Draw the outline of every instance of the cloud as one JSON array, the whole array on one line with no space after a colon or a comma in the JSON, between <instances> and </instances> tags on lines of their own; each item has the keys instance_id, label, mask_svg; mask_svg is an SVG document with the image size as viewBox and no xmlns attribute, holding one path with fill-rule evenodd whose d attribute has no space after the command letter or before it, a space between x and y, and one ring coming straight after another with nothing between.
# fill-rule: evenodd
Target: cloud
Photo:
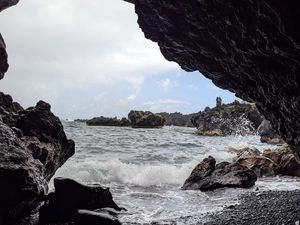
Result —
<instances>
[{"instance_id":1,"label":"cloud","mask_svg":"<svg viewBox=\"0 0 300 225\"><path fill-rule=\"evenodd\" d=\"M1 19L0 23L1 31L6 41L9 58L10 68L4 80L0 82L0 87L2 91L12 94L15 99L27 107L42 99L51 102L53 110L61 114L66 110L64 104L59 105L58 101L66 91L76 96L82 95L89 90L96 87L100 90L105 89L112 91L117 88L125 94L130 88L135 94L139 92L146 79L165 73L179 70L178 66L165 60L161 54L157 45L146 39L137 24L137 18L134 12L133 5L120 1L92 0L88 1L76 0L53 0L49 1L27 0L1 13ZM76 105L76 97L71 100ZM107 94L107 98L112 97Z\"/></svg>"},{"instance_id":2,"label":"cloud","mask_svg":"<svg viewBox=\"0 0 300 225\"><path fill-rule=\"evenodd\" d=\"M148 101L143 104L143 108L155 112L176 112L184 110L187 107L191 105L191 103L186 101L181 101L173 99L159 99L161 100L152 101Z\"/></svg>"},{"instance_id":3,"label":"cloud","mask_svg":"<svg viewBox=\"0 0 300 225\"><path fill-rule=\"evenodd\" d=\"M159 86L163 88L163 90L167 91L170 87L171 83L170 79L163 79L165 80L161 80L159 83Z\"/></svg>"},{"instance_id":4,"label":"cloud","mask_svg":"<svg viewBox=\"0 0 300 225\"><path fill-rule=\"evenodd\" d=\"M135 100L137 96L134 94L131 95L126 98L128 101L134 101Z\"/></svg>"}]
</instances>

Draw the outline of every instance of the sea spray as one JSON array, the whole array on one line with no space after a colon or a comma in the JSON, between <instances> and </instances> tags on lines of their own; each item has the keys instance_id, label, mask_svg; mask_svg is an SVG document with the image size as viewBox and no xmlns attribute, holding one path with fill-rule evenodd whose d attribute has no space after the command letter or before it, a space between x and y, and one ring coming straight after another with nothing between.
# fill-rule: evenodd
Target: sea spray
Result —
<instances>
[{"instance_id":1,"label":"sea spray","mask_svg":"<svg viewBox=\"0 0 300 225\"><path fill-rule=\"evenodd\" d=\"M165 127L161 129L139 129L112 127L88 127L83 123L69 122L64 124L66 132L70 138L74 139L76 143L76 154L62 167L57 171L56 176L69 177L84 183L99 183L104 186L110 187L116 202L127 209L127 213L121 215L120 219L125 225L138 224L146 225L155 222L164 224L189 225L196 225L202 218L204 213L220 210L225 206L238 203L238 195L253 189L221 189L217 191L206 193L198 191L182 191L180 188L195 166L204 158L210 155L214 156L218 162L223 161L230 161L235 155L227 150L231 147L239 148L248 147L254 147L260 150L275 147L259 142L259 136L251 135L246 136L236 135L224 137L201 137L196 134L196 129L180 127ZM277 189L285 189L294 186L291 182L286 182L286 178L278 178L274 184ZM265 190L273 186L272 180L260 180L256 186Z\"/></svg>"}]
</instances>

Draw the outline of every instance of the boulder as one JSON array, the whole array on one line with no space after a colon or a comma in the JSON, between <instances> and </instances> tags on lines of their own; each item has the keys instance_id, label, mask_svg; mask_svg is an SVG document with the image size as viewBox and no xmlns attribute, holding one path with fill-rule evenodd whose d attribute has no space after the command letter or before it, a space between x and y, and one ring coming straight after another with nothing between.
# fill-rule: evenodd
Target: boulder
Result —
<instances>
[{"instance_id":1,"label":"boulder","mask_svg":"<svg viewBox=\"0 0 300 225\"><path fill-rule=\"evenodd\" d=\"M48 190L48 183L58 168L70 157L74 154L74 142L67 139L60 121L50 110L50 105L41 101L35 106L25 110L18 104L13 102L12 98L8 95L0 94L1 109L0 112L0 147L0 180L5 181L0 184L0 224L8 224L16 219L23 217L34 209L43 201L44 197Z\"/></svg>"},{"instance_id":2,"label":"boulder","mask_svg":"<svg viewBox=\"0 0 300 225\"><path fill-rule=\"evenodd\" d=\"M73 180L65 178L55 178L54 181L55 192L49 194L46 202L40 209L40 224L56 223L63 222L74 221L74 216L79 209L94 210L96 209L109 207L119 211L121 210L113 200L112 195L108 188L102 188L99 184L91 185L84 185L77 182ZM83 215L79 215L81 219L83 216L90 217L86 213Z\"/></svg>"},{"instance_id":3,"label":"boulder","mask_svg":"<svg viewBox=\"0 0 300 225\"><path fill-rule=\"evenodd\" d=\"M245 156L241 155L236 161L236 162L254 171L258 177L267 176L275 176L277 172L277 164L275 163L270 159L266 157L262 156L252 155Z\"/></svg>"},{"instance_id":4,"label":"boulder","mask_svg":"<svg viewBox=\"0 0 300 225\"><path fill-rule=\"evenodd\" d=\"M90 120L86 121L86 124L90 126L115 126L126 127L130 126L130 121L124 117L121 120L116 118L117 117L111 118L106 117L100 116L102 117L96 117Z\"/></svg>"},{"instance_id":5,"label":"boulder","mask_svg":"<svg viewBox=\"0 0 300 225\"><path fill-rule=\"evenodd\" d=\"M216 103L216 107L211 109L207 108L203 111L198 113L192 117L191 121L198 130L198 135L209 136L214 136L237 135L242 135L255 134L257 128L263 119L263 118L258 111L255 105L247 103L238 103L234 102L230 104L222 104L221 98L217 98Z\"/></svg>"},{"instance_id":6,"label":"boulder","mask_svg":"<svg viewBox=\"0 0 300 225\"><path fill-rule=\"evenodd\" d=\"M236 162L232 163L226 162L221 162L218 165L213 157L209 156L209 157L204 159L201 163L196 166L189 177L185 182L182 188L184 190L197 190L206 191L224 187L235 187L246 188L250 187L254 185L257 179L256 175L253 171L242 165Z\"/></svg>"},{"instance_id":7,"label":"boulder","mask_svg":"<svg viewBox=\"0 0 300 225\"><path fill-rule=\"evenodd\" d=\"M230 148L227 151L238 154L234 161L239 163L239 164L243 165L252 170L260 177L265 176L285 175L292 176L296 176L300 177L300 165L297 160L291 149L289 148L287 144L286 144L274 149L267 149L262 153L258 150L254 148L244 148L240 149Z\"/></svg>"},{"instance_id":8,"label":"boulder","mask_svg":"<svg viewBox=\"0 0 300 225\"><path fill-rule=\"evenodd\" d=\"M166 1L148 0L134 0L135 10L138 16L138 23L147 38L157 43L161 52L167 60L176 62L186 71L198 71L211 80L217 86L235 93L237 97L250 102L254 102L264 117L272 123L274 128L278 133L300 157L300 81L299 77L300 71L300 30L297 25L300 20L299 8L300 1L274 1L270 0L260 1L247 0L239 1L232 0L228 1L194 0L185 1L179 0Z\"/></svg>"},{"instance_id":9,"label":"boulder","mask_svg":"<svg viewBox=\"0 0 300 225\"><path fill-rule=\"evenodd\" d=\"M293 153L293 151L286 145L284 145L276 149L270 150L266 150L263 152L263 156L268 158L278 165L278 167L276 171L276 174L278 174L290 176L295 176L300 177L300 164L297 160L297 159Z\"/></svg>"},{"instance_id":10,"label":"boulder","mask_svg":"<svg viewBox=\"0 0 300 225\"><path fill-rule=\"evenodd\" d=\"M160 128L164 126L165 118L160 115L147 111L133 111L133 110L129 112L128 117L131 123L131 126L134 128Z\"/></svg>"}]
</instances>

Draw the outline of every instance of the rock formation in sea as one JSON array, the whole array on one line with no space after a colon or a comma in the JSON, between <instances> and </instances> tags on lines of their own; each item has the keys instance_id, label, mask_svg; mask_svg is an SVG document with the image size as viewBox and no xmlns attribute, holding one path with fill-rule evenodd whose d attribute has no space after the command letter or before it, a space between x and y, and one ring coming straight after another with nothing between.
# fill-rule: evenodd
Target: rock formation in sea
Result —
<instances>
[{"instance_id":1,"label":"rock formation in sea","mask_svg":"<svg viewBox=\"0 0 300 225\"><path fill-rule=\"evenodd\" d=\"M192 124L197 127L199 135L212 136L221 136L237 134L239 135L256 134L257 129L260 125L264 119L257 109L254 104L245 103L241 103L237 101L230 104L222 104L221 98L216 98L216 106L212 109L207 106L205 110L194 115L191 119Z\"/></svg>"},{"instance_id":2,"label":"rock formation in sea","mask_svg":"<svg viewBox=\"0 0 300 225\"><path fill-rule=\"evenodd\" d=\"M96 117L92 119L86 121L86 124L90 126L112 126L127 127L131 125L130 121L127 118L123 117L122 119L118 119L117 117L112 118L106 117L100 116L102 117Z\"/></svg>"},{"instance_id":3,"label":"rock formation in sea","mask_svg":"<svg viewBox=\"0 0 300 225\"><path fill-rule=\"evenodd\" d=\"M63 127L59 119L51 112L49 104L42 101L38 102L35 107L24 109L17 103L12 100L11 96L0 93L0 125L1 129L0 136L0 180L2 181L0 187L0 224L9 224L9 221L17 219L29 213L39 205L43 200L48 190L48 183L58 168L63 165L66 160L74 154L75 147L73 140L68 140L64 132Z\"/></svg>"},{"instance_id":4,"label":"rock formation in sea","mask_svg":"<svg viewBox=\"0 0 300 225\"><path fill-rule=\"evenodd\" d=\"M146 38L158 43L162 53L167 60L176 61L185 71L199 71L219 87L233 92L242 99L251 102L255 102L258 108L286 142L300 155L300 81L299 77L300 71L300 28L298 28L300 1L278 1L268 0L254 1L250 0L236 1L232 0L228 1L194 0L187 1L177 0L167 0L163 1L151 0L126 0L135 4L135 10L138 16L138 22Z\"/></svg>"},{"instance_id":5,"label":"rock formation in sea","mask_svg":"<svg viewBox=\"0 0 300 225\"><path fill-rule=\"evenodd\" d=\"M165 122L164 125L169 126L177 126L190 127L194 127L194 126L191 121L192 118L198 114L196 113L190 114L186 114L186 115L179 112L172 113L162 112L157 114L165 118Z\"/></svg>"},{"instance_id":6,"label":"rock formation in sea","mask_svg":"<svg viewBox=\"0 0 300 225\"><path fill-rule=\"evenodd\" d=\"M155 114L151 112L147 111L137 111L131 110L128 115L128 119L129 119L133 128L160 128L164 126L165 118L158 114Z\"/></svg>"},{"instance_id":7,"label":"rock formation in sea","mask_svg":"<svg viewBox=\"0 0 300 225\"><path fill-rule=\"evenodd\" d=\"M231 163L227 162L223 162L216 164L215 160L212 156L208 156L210 157L206 158L199 164L194 168L191 174L185 182L182 188L184 190L197 190L206 191L213 190L217 188L228 187L238 187L245 188L252 187L255 183L257 179L256 175L253 171L242 165L236 162Z\"/></svg>"}]
</instances>

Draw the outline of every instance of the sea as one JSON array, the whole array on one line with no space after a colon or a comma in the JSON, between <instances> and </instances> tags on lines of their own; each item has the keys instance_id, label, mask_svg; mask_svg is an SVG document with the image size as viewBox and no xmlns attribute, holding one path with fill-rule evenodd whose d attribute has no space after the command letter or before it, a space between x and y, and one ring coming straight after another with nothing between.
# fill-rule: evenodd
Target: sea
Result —
<instances>
[{"instance_id":1,"label":"sea","mask_svg":"<svg viewBox=\"0 0 300 225\"><path fill-rule=\"evenodd\" d=\"M261 143L259 136L253 135L242 136L238 135L223 137L205 137L197 135L195 128L168 126L158 129L136 129L128 127L114 127L88 126L83 122L63 122L67 136L76 142L76 153L56 172L55 177L67 177L86 184L98 183L105 187L109 187L115 201L119 206L128 209L119 215L119 220L126 225L134 224L139 225L195 225L205 221L205 215L220 211L225 207L239 203L239 196L246 193L268 190L296 190L300 185L300 178L284 177L260 178L256 183L255 187L249 189L225 188L209 192L193 191L182 191L181 187L190 174L194 167L210 154L219 162L224 161L232 161L236 155L227 150L231 147L235 148L254 147L261 150L276 148L277 146Z\"/></svg>"}]
</instances>

